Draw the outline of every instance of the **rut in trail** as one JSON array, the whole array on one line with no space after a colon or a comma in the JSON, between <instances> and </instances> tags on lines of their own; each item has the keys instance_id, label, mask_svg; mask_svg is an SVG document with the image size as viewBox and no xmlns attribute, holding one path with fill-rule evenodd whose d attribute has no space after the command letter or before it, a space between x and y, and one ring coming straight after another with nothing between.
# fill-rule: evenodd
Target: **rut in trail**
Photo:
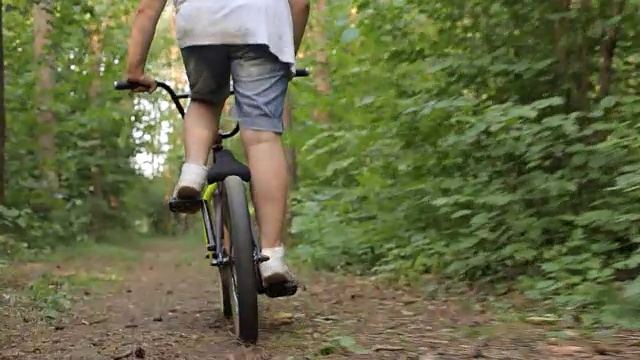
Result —
<instances>
[{"instance_id":1,"label":"rut in trail","mask_svg":"<svg viewBox=\"0 0 640 360\"><path fill-rule=\"evenodd\" d=\"M366 278L334 276L329 274L299 275L303 286L294 297L282 299L260 297L261 321L259 345L252 349L243 348L234 340L231 323L224 320L219 310L217 272L208 266L201 251L179 240L154 242L144 250L144 255L121 274L123 279L104 287L99 291L82 294L69 313L52 325L35 319L35 311L29 316L26 309L5 308L0 345L0 359L157 359L161 360L196 359L422 359L426 360L465 359L637 359L639 352L627 338L614 339L604 344L596 344L573 338L562 340L549 340L540 329L529 326L497 323L494 316L478 307L463 308L451 300L424 296L414 291L390 290ZM74 264L55 264L50 267L60 273L101 268L104 272L119 264L99 263L86 259Z\"/></svg>"}]
</instances>

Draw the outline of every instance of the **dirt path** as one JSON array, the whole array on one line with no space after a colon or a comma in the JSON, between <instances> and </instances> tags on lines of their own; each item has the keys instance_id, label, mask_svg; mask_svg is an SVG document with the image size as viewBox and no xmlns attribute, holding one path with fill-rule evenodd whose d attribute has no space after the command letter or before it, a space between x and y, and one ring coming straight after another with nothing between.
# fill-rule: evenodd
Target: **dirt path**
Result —
<instances>
[{"instance_id":1,"label":"dirt path","mask_svg":"<svg viewBox=\"0 0 640 360\"><path fill-rule=\"evenodd\" d=\"M53 323L38 321L24 309L18 310L17 305L7 306L8 297L5 293L4 314L0 336L0 359L246 359L416 359L433 360L482 358L493 359L639 359L638 340L630 335L611 337L603 343L581 339L577 332L564 331L564 339L551 339L542 328L518 324L502 324L496 321L496 317L477 307L469 309L442 300L428 299L414 292L387 290L366 279L326 275L300 276L305 288L293 297L284 299L260 298L262 314L259 346L253 349L245 349L233 340L232 327L220 314L218 300L217 273L209 267L198 249L176 242L159 242L147 248L141 258L121 271L122 279L93 292L85 291L73 305L71 310ZM57 264L56 272L81 271L78 267L109 269L109 264L87 261L76 264Z\"/></svg>"}]
</instances>

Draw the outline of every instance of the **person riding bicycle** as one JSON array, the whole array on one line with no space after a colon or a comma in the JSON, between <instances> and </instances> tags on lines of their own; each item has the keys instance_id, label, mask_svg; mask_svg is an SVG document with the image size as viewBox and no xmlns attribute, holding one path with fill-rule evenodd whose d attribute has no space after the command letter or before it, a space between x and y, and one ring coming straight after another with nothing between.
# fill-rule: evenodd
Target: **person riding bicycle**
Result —
<instances>
[{"instance_id":1,"label":"person riding bicycle","mask_svg":"<svg viewBox=\"0 0 640 360\"><path fill-rule=\"evenodd\" d=\"M288 172L284 149L280 137L284 130L283 115L288 84L295 70L295 55L302 39L309 14L309 0L174 0L176 15L176 35L185 67L191 93L191 101L184 118L184 137L185 159L174 193L177 199L199 198L206 182L209 151L213 144L224 103L230 94L230 75L233 79L235 102L232 114L240 126L240 132L252 177L251 185L252 197L256 211L262 250L270 259L259 264L265 285L291 280L292 276L284 260L284 250L281 240L284 226L288 189ZM135 15L129 40L126 67L126 78L129 82L141 84L135 91L155 91L156 82L145 74L146 60L158 22L167 0L141 0Z\"/></svg>"}]
</instances>

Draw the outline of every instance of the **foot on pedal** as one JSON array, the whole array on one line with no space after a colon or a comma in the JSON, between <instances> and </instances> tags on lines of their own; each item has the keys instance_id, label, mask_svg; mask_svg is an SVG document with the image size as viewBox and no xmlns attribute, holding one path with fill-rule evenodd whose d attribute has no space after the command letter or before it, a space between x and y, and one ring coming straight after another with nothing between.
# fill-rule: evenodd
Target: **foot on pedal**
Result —
<instances>
[{"instance_id":1,"label":"foot on pedal","mask_svg":"<svg viewBox=\"0 0 640 360\"><path fill-rule=\"evenodd\" d=\"M192 214L198 212L201 207L201 192L205 184L207 172L207 167L200 164L190 163L184 163L181 169L180 176L172 197L169 202L169 209L173 212Z\"/></svg>"},{"instance_id":2,"label":"foot on pedal","mask_svg":"<svg viewBox=\"0 0 640 360\"><path fill-rule=\"evenodd\" d=\"M196 198L194 199L179 199L173 196L169 201L169 208L171 212L184 213L194 213L200 210L201 204L201 200Z\"/></svg>"},{"instance_id":3,"label":"foot on pedal","mask_svg":"<svg viewBox=\"0 0 640 360\"><path fill-rule=\"evenodd\" d=\"M298 287L298 283L294 280L286 280L288 281L266 284L265 283L264 290L264 294L272 298L286 297L294 295L297 291Z\"/></svg>"}]
</instances>

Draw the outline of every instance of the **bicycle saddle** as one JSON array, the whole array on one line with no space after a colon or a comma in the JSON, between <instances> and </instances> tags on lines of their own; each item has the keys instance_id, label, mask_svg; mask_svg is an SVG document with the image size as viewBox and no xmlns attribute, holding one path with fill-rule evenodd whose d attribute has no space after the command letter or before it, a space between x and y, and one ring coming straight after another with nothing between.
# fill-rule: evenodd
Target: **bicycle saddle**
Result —
<instances>
[{"instance_id":1,"label":"bicycle saddle","mask_svg":"<svg viewBox=\"0 0 640 360\"><path fill-rule=\"evenodd\" d=\"M236 159L230 151L226 149L223 149L215 153L215 162L208 172L207 180L209 184L211 184L222 181L229 176L237 176L245 182L250 182L251 176L249 168Z\"/></svg>"}]
</instances>

